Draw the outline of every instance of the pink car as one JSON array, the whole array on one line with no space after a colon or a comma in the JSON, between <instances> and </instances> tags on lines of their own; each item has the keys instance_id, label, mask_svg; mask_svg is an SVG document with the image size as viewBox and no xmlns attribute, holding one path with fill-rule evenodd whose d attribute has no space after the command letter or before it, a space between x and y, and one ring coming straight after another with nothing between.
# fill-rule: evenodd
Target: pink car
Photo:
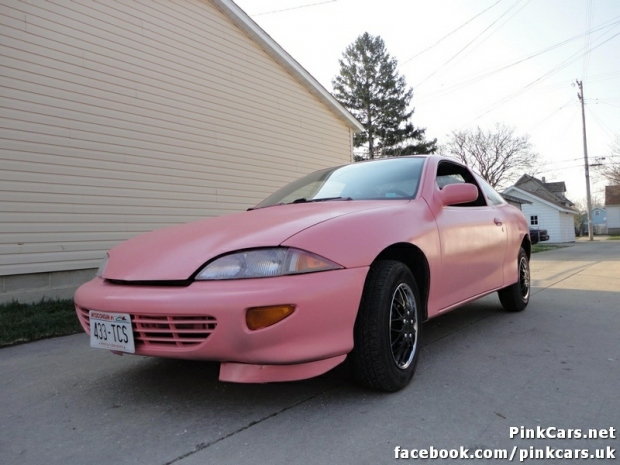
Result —
<instances>
[{"instance_id":1,"label":"pink car","mask_svg":"<svg viewBox=\"0 0 620 465\"><path fill-rule=\"evenodd\" d=\"M131 239L111 249L96 278L80 287L75 294L76 311L92 346L126 354L220 361L220 380L235 382L267 382L295 380L318 376L348 359L356 379L364 385L391 392L406 387L413 375L421 348L422 322L497 290L502 304L508 311L523 311L530 297L529 257L530 245L528 226L520 211L506 203L489 185L463 165L439 156L415 156L384 159L322 170L291 183L249 211L158 230Z\"/></svg>"}]
</instances>

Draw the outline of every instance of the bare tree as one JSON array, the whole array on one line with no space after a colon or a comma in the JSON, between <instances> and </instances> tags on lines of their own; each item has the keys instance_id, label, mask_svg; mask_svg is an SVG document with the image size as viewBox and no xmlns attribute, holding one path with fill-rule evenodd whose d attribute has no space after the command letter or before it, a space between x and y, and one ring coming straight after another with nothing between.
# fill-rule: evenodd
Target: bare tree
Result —
<instances>
[{"instance_id":1,"label":"bare tree","mask_svg":"<svg viewBox=\"0 0 620 465\"><path fill-rule=\"evenodd\" d=\"M610 151L610 155L608 158L608 163L601 169L601 173L607 180L611 185L620 185L620 136L616 136L615 141L611 147Z\"/></svg>"},{"instance_id":2,"label":"bare tree","mask_svg":"<svg viewBox=\"0 0 620 465\"><path fill-rule=\"evenodd\" d=\"M506 187L508 183L526 172L532 174L536 172L539 164L539 155L534 151L527 135L521 136L515 135L515 129L502 124L496 124L494 130L484 130L478 127L474 130L453 131L448 137L448 143L443 147L443 151L446 155L457 159L477 172L494 188Z\"/></svg>"}]
</instances>

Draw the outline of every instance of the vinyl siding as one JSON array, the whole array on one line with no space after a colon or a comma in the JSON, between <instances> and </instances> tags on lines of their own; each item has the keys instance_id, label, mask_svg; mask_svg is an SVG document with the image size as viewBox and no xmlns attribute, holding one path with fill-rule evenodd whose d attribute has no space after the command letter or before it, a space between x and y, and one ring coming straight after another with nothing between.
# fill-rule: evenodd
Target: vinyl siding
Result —
<instances>
[{"instance_id":1,"label":"vinyl siding","mask_svg":"<svg viewBox=\"0 0 620 465\"><path fill-rule=\"evenodd\" d=\"M607 227L616 229L620 227L620 205L607 205L606 207L607 223Z\"/></svg>"},{"instance_id":2,"label":"vinyl siding","mask_svg":"<svg viewBox=\"0 0 620 465\"><path fill-rule=\"evenodd\" d=\"M526 204L522 205L522 210L528 223L532 229L546 229L550 237L549 242L562 242L559 238L561 237L558 211L557 210L528 198L528 199L534 203L532 205ZM532 225L530 219L533 215L538 216L538 226Z\"/></svg>"},{"instance_id":3,"label":"vinyl siding","mask_svg":"<svg viewBox=\"0 0 620 465\"><path fill-rule=\"evenodd\" d=\"M596 208L592 210L592 217L593 225L606 225L606 218L607 214L605 209ZM598 216L597 214L598 211Z\"/></svg>"},{"instance_id":4,"label":"vinyl siding","mask_svg":"<svg viewBox=\"0 0 620 465\"><path fill-rule=\"evenodd\" d=\"M3 0L0 11L0 275L59 271L96 267L105 250L125 239L152 229L247 209L286 183L310 171L351 161L351 129L207 0L159 1L149 0L28 2Z\"/></svg>"},{"instance_id":5,"label":"vinyl siding","mask_svg":"<svg viewBox=\"0 0 620 465\"><path fill-rule=\"evenodd\" d=\"M560 231L559 242L574 242L576 238L575 235L575 226L574 221L575 215L570 214L562 212L558 212L559 217Z\"/></svg>"}]
</instances>

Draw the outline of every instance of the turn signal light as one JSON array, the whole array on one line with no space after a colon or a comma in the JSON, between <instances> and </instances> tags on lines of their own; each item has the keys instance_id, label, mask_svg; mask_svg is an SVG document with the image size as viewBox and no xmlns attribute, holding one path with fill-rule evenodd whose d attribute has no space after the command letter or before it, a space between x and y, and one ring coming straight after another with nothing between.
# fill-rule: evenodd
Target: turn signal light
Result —
<instances>
[{"instance_id":1,"label":"turn signal light","mask_svg":"<svg viewBox=\"0 0 620 465\"><path fill-rule=\"evenodd\" d=\"M268 327L282 320L292 314L295 308L295 305L275 305L277 306L257 307L249 308L246 313L246 321L247 327L251 330L256 330Z\"/></svg>"},{"instance_id":2,"label":"turn signal light","mask_svg":"<svg viewBox=\"0 0 620 465\"><path fill-rule=\"evenodd\" d=\"M313 254L307 253L299 254L299 255L295 264L295 272L308 272L328 270L333 268L333 264L329 263L321 258Z\"/></svg>"}]
</instances>

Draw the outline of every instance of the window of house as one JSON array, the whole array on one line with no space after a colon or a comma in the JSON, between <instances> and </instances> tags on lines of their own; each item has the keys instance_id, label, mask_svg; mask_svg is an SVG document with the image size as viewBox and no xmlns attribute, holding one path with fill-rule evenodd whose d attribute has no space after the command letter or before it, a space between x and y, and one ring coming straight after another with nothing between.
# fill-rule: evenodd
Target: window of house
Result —
<instances>
[{"instance_id":1,"label":"window of house","mask_svg":"<svg viewBox=\"0 0 620 465\"><path fill-rule=\"evenodd\" d=\"M530 218L530 224L533 226L538 226L538 216L536 215L531 215Z\"/></svg>"},{"instance_id":2,"label":"window of house","mask_svg":"<svg viewBox=\"0 0 620 465\"><path fill-rule=\"evenodd\" d=\"M600 212L599 210L595 210L595 216L599 216Z\"/></svg>"}]
</instances>

